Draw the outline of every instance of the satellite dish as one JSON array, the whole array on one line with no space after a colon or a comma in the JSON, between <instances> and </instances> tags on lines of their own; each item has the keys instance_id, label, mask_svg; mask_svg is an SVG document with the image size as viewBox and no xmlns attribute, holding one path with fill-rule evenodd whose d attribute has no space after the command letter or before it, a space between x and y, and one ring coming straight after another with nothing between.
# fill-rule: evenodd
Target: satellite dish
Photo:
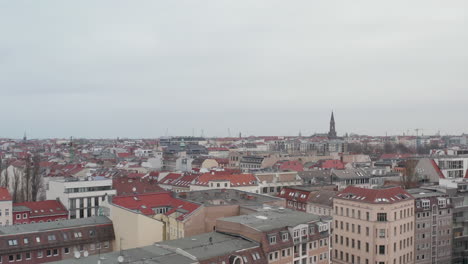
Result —
<instances>
[{"instance_id":1,"label":"satellite dish","mask_svg":"<svg viewBox=\"0 0 468 264\"><path fill-rule=\"evenodd\" d=\"M83 254L84 257L88 257L89 256L89 252L88 251L84 251Z\"/></svg>"},{"instance_id":2,"label":"satellite dish","mask_svg":"<svg viewBox=\"0 0 468 264\"><path fill-rule=\"evenodd\" d=\"M77 259L79 259L81 255L79 251L75 251L74 253L74 257Z\"/></svg>"},{"instance_id":3,"label":"satellite dish","mask_svg":"<svg viewBox=\"0 0 468 264\"><path fill-rule=\"evenodd\" d=\"M123 263L124 261L124 257L123 256L119 256L117 259L119 263Z\"/></svg>"}]
</instances>

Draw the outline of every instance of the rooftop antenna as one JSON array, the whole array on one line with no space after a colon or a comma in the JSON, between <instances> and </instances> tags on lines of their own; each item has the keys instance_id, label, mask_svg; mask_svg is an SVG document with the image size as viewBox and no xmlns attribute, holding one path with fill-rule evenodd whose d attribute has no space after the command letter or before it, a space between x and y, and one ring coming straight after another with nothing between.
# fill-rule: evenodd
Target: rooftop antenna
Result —
<instances>
[{"instance_id":1,"label":"rooftop antenna","mask_svg":"<svg viewBox=\"0 0 468 264\"><path fill-rule=\"evenodd\" d=\"M229 127L228 130L228 137L231 137L231 132Z\"/></svg>"}]
</instances>

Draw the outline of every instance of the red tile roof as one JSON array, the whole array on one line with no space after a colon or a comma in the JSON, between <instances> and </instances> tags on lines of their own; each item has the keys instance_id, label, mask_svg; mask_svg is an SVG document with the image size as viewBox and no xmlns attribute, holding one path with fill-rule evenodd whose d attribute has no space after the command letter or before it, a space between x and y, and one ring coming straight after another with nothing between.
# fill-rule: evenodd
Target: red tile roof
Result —
<instances>
[{"instance_id":1,"label":"red tile roof","mask_svg":"<svg viewBox=\"0 0 468 264\"><path fill-rule=\"evenodd\" d=\"M300 172L304 170L304 167L302 163L298 161L284 161L286 162L283 162L279 165L279 169L282 171L296 171Z\"/></svg>"},{"instance_id":2,"label":"red tile roof","mask_svg":"<svg viewBox=\"0 0 468 264\"><path fill-rule=\"evenodd\" d=\"M164 178L160 180L160 184L170 184L178 179L183 175L179 173L169 173L169 174L164 177Z\"/></svg>"},{"instance_id":3,"label":"red tile roof","mask_svg":"<svg viewBox=\"0 0 468 264\"><path fill-rule=\"evenodd\" d=\"M320 166L323 169L343 169L345 168L345 164L339 160L326 160L322 162Z\"/></svg>"},{"instance_id":4,"label":"red tile roof","mask_svg":"<svg viewBox=\"0 0 468 264\"><path fill-rule=\"evenodd\" d=\"M133 179L138 179L142 178L147 174L141 173L129 173L127 176L128 178Z\"/></svg>"},{"instance_id":5,"label":"red tile roof","mask_svg":"<svg viewBox=\"0 0 468 264\"><path fill-rule=\"evenodd\" d=\"M400 187L387 188L383 189L371 189L361 188L353 186L349 186L337 194L335 198L368 203L384 204L393 203L404 201L410 199L415 199L410 194Z\"/></svg>"},{"instance_id":6,"label":"red tile roof","mask_svg":"<svg viewBox=\"0 0 468 264\"><path fill-rule=\"evenodd\" d=\"M208 186L210 181L230 181L231 187L242 186L257 186L257 180L253 174L229 174L231 172L223 171L216 172L206 173L202 175L195 181L195 185L199 185Z\"/></svg>"},{"instance_id":7,"label":"red tile roof","mask_svg":"<svg viewBox=\"0 0 468 264\"><path fill-rule=\"evenodd\" d=\"M177 211L183 214L176 219L179 220L184 220L187 216L200 207L200 205L180 199L172 197L172 194L169 192L163 192L159 193L144 194L132 196L117 196L112 199L112 203L119 206L132 210L140 212L145 215L153 215L157 214L152 210L161 207L167 207L171 208L164 214L169 215Z\"/></svg>"},{"instance_id":8,"label":"red tile roof","mask_svg":"<svg viewBox=\"0 0 468 264\"><path fill-rule=\"evenodd\" d=\"M124 177L118 178L113 178L113 187L116 191L118 196L127 195L148 193L165 192L165 190L158 185L157 185L155 180L151 179L139 179L135 180Z\"/></svg>"},{"instance_id":9,"label":"red tile roof","mask_svg":"<svg viewBox=\"0 0 468 264\"><path fill-rule=\"evenodd\" d=\"M127 153L121 152L123 153L117 153L117 156L120 158L125 158L133 156L132 155L132 153Z\"/></svg>"},{"instance_id":10,"label":"red tile roof","mask_svg":"<svg viewBox=\"0 0 468 264\"><path fill-rule=\"evenodd\" d=\"M177 187L189 187L193 180L197 179L200 175L201 174L187 174L174 181L171 185Z\"/></svg>"},{"instance_id":11,"label":"red tile roof","mask_svg":"<svg viewBox=\"0 0 468 264\"><path fill-rule=\"evenodd\" d=\"M7 188L4 187L0 187L0 201L11 201L12 199L12 198Z\"/></svg>"},{"instance_id":12,"label":"red tile roof","mask_svg":"<svg viewBox=\"0 0 468 264\"><path fill-rule=\"evenodd\" d=\"M26 207L30 209L30 217L39 217L55 215L64 215L68 216L68 211L60 201L56 200L44 200L46 201L26 202L18 203L14 203L13 206L22 206Z\"/></svg>"}]
</instances>

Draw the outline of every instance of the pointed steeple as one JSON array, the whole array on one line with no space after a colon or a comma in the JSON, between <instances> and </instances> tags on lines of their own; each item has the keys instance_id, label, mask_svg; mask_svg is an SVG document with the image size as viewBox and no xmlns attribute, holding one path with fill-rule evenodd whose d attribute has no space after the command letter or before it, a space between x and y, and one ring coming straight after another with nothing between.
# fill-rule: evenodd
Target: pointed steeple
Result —
<instances>
[{"instance_id":1,"label":"pointed steeple","mask_svg":"<svg viewBox=\"0 0 468 264\"><path fill-rule=\"evenodd\" d=\"M333 139L337 137L336 129L335 128L335 123L333 110L331 114L330 124L330 128L328 134L329 139Z\"/></svg>"}]
</instances>

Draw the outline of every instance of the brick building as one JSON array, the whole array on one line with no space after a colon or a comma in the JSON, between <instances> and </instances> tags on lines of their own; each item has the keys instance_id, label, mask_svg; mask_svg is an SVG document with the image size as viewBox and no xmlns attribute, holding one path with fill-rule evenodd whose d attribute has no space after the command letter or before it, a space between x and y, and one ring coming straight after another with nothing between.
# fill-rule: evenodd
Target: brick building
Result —
<instances>
[{"instance_id":1,"label":"brick building","mask_svg":"<svg viewBox=\"0 0 468 264\"><path fill-rule=\"evenodd\" d=\"M13 204L13 224L21 224L38 223L55 221L64 220L68 220L68 211L62 203L58 200L45 200L47 201L26 202Z\"/></svg>"},{"instance_id":2,"label":"brick building","mask_svg":"<svg viewBox=\"0 0 468 264\"><path fill-rule=\"evenodd\" d=\"M11 262L20 263L41 263L50 262L68 259L69 261L77 255L83 256L109 252L113 250L114 233L112 223L107 217L100 216L83 219L79 219L20 225L5 227L0 227L0 263L7 263Z\"/></svg>"}]
</instances>

